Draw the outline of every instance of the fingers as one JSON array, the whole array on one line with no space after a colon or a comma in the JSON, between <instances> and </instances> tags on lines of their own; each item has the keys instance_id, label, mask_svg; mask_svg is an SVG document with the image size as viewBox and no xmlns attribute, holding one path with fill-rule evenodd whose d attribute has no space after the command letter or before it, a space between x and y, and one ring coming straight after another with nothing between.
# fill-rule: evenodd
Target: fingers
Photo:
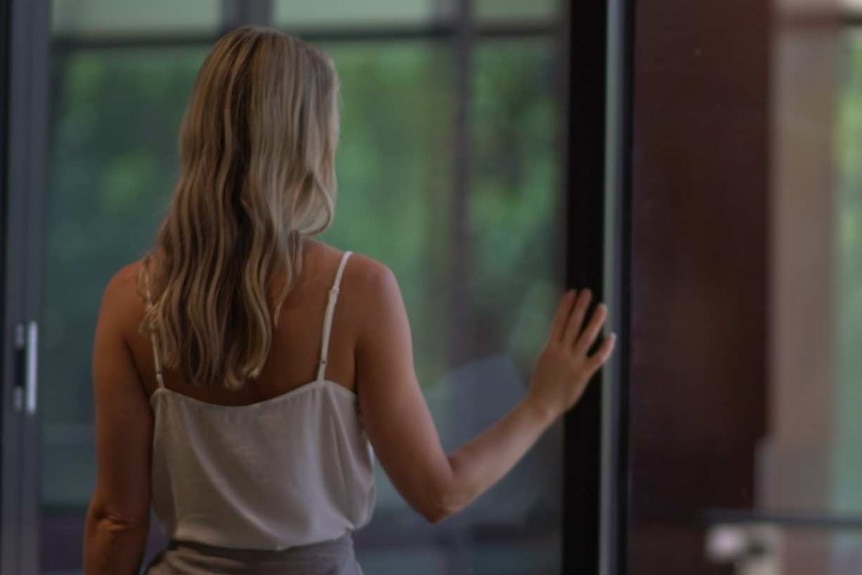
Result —
<instances>
[{"instance_id":1,"label":"fingers","mask_svg":"<svg viewBox=\"0 0 862 575\"><path fill-rule=\"evenodd\" d=\"M577 293L575 290L571 289L564 294L559 303L553 318L549 336L549 340L555 342L561 342L565 327L566 321L570 314L573 303L575 301Z\"/></svg>"},{"instance_id":2,"label":"fingers","mask_svg":"<svg viewBox=\"0 0 862 575\"><path fill-rule=\"evenodd\" d=\"M578 294L573 308L567 320L562 339L562 343L567 346L573 346L581 330L585 314L592 298L592 295L589 289L585 289Z\"/></svg>"},{"instance_id":3,"label":"fingers","mask_svg":"<svg viewBox=\"0 0 862 575\"><path fill-rule=\"evenodd\" d=\"M588 359L588 368L592 374L599 370L604 365L612 353L615 346L616 338L616 334L612 334L605 338L601 345L594 355Z\"/></svg>"},{"instance_id":4,"label":"fingers","mask_svg":"<svg viewBox=\"0 0 862 575\"><path fill-rule=\"evenodd\" d=\"M576 353L586 355L596 340L607 317L607 308L604 304L600 304L594 311L587 326L577 339L574 345Z\"/></svg>"}]
</instances>

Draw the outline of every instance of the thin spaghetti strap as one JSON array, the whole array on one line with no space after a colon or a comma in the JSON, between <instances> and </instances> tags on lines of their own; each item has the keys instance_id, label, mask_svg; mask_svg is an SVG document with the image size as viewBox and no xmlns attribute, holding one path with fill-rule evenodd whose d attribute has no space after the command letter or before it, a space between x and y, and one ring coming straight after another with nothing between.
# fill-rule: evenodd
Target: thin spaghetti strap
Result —
<instances>
[{"instance_id":1,"label":"thin spaghetti strap","mask_svg":"<svg viewBox=\"0 0 862 575\"><path fill-rule=\"evenodd\" d=\"M154 357L154 363L157 383L159 388L164 388L163 372L161 360L157 343L155 331L153 330L149 330ZM143 270L145 287L146 303L146 308L148 312L152 310L153 306L149 284L149 279L146 274L146 270Z\"/></svg>"},{"instance_id":2,"label":"thin spaghetti strap","mask_svg":"<svg viewBox=\"0 0 862 575\"><path fill-rule=\"evenodd\" d=\"M343 255L339 265L333 285L329 292L328 302L325 314L322 340L320 361L318 370L317 379L322 381L325 377L325 373L328 356L328 351L335 306L337 301L341 281L344 269L348 259L353 252L347 250Z\"/></svg>"}]
</instances>

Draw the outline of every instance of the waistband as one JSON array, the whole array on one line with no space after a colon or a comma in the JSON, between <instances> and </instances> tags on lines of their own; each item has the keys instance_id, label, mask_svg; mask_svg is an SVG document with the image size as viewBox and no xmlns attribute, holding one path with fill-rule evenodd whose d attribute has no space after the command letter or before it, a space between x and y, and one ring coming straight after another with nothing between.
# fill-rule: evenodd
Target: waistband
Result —
<instances>
[{"instance_id":1,"label":"waistband","mask_svg":"<svg viewBox=\"0 0 862 575\"><path fill-rule=\"evenodd\" d=\"M209 575L216 573L227 575L241 574L256 575L361 575L361 570L355 558L352 537L349 532L333 540L277 551L223 548L187 541L171 541L166 549L151 562L145 573L149 575Z\"/></svg>"}]
</instances>

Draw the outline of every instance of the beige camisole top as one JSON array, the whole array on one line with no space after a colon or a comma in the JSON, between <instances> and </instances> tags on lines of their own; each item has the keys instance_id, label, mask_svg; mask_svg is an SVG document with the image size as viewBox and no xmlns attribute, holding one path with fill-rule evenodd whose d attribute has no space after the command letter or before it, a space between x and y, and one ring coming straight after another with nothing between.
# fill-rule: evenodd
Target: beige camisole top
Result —
<instances>
[{"instance_id":1,"label":"beige camisole top","mask_svg":"<svg viewBox=\"0 0 862 575\"><path fill-rule=\"evenodd\" d=\"M169 538L230 548L277 550L332 540L369 522L375 502L372 449L358 417L357 397L352 391L325 378L329 339L342 275L351 252L346 252L340 263L326 308L318 374L316 380L279 396L253 404L241 406L221 406L198 400L164 387L158 347L153 339L158 387L150 398L155 417L152 459L152 498L154 509Z\"/></svg>"}]
</instances>

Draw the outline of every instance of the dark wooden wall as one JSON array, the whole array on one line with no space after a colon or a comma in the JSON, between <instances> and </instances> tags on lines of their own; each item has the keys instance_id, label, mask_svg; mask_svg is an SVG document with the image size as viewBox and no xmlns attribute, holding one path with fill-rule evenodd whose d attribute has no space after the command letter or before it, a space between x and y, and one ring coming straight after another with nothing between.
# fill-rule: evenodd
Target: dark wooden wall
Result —
<instances>
[{"instance_id":1,"label":"dark wooden wall","mask_svg":"<svg viewBox=\"0 0 862 575\"><path fill-rule=\"evenodd\" d=\"M767 347L767 239L769 172L770 0L640 0L635 2L634 49L632 233L631 488L630 572L634 575L700 575L731 572L706 563L703 513L709 508L750 508L754 500L756 446L766 427Z\"/></svg>"}]
</instances>

